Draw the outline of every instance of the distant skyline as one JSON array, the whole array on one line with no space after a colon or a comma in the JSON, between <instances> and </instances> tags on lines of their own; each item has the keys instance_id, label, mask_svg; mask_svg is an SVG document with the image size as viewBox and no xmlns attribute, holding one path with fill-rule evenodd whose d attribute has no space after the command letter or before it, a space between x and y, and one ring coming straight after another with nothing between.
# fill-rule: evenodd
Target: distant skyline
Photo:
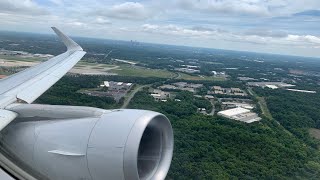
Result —
<instances>
[{"instance_id":1,"label":"distant skyline","mask_svg":"<svg viewBox=\"0 0 320 180\"><path fill-rule=\"evenodd\" d=\"M143 0L133 1L111 0L107 1L99 0L75 0L71 1L61 0L0 0L0 30L42 33L52 33L50 27L54 25L72 36L89 37L119 40L136 40L142 42L202 47L222 49L291 55L320 57L320 0L314 0Z\"/></svg>"}]
</instances>

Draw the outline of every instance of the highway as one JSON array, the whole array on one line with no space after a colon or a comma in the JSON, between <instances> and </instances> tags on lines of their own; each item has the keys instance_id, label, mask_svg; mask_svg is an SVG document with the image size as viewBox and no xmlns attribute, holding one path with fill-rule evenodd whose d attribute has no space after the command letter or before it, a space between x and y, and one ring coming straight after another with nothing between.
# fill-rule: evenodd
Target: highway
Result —
<instances>
[{"instance_id":1,"label":"highway","mask_svg":"<svg viewBox=\"0 0 320 180\"><path fill-rule=\"evenodd\" d=\"M148 85L142 85L144 86L139 86L134 89L129 95L126 99L125 97L125 100L121 108L122 109L128 108L127 107L131 100L137 92L144 88L145 87L150 86Z\"/></svg>"}]
</instances>

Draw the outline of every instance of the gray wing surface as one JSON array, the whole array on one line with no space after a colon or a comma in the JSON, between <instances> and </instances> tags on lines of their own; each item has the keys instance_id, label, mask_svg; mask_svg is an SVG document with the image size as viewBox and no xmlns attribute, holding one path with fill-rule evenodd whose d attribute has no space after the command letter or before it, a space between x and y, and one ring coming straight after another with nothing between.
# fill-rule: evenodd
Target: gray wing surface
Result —
<instances>
[{"instance_id":1,"label":"gray wing surface","mask_svg":"<svg viewBox=\"0 0 320 180\"><path fill-rule=\"evenodd\" d=\"M71 39L65 35L60 31L57 28L53 27L54 32L57 34L60 39L67 47L67 51L64 53L52 58L45 62L35 66L13 75L7 78L0 80L0 108L3 108L8 105L18 100L23 101L27 103L31 103L34 101L53 85L67 73L86 53L80 46Z\"/></svg>"}]
</instances>

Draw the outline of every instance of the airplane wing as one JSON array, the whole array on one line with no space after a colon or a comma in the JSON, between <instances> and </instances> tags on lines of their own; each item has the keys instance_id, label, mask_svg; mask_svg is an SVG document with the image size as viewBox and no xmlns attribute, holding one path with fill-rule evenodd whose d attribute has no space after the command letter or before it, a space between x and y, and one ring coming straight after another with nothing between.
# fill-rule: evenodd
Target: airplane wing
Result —
<instances>
[{"instance_id":1,"label":"airplane wing","mask_svg":"<svg viewBox=\"0 0 320 180\"><path fill-rule=\"evenodd\" d=\"M9 105L15 102L20 101L31 104L34 101L53 85L67 73L86 53L80 46L71 39L62 33L61 31L54 27L52 28L59 38L67 47L67 51L64 53L52 58L45 62L35 66L13 75L7 78L0 80L0 111L5 111L4 108ZM15 114L10 114L0 118L0 130L3 128L15 118Z\"/></svg>"},{"instance_id":2,"label":"airplane wing","mask_svg":"<svg viewBox=\"0 0 320 180\"><path fill-rule=\"evenodd\" d=\"M77 63L85 54L81 47L54 27L53 29L67 47L67 51L43 63L18 73L0 81L0 132L0 167L8 171L18 179L107 179L160 179L165 179L169 169L173 153L174 138L172 127L167 117L160 113L144 110L107 110L88 107L63 106L55 105L42 105L30 104L55 83Z\"/></svg>"}]
</instances>

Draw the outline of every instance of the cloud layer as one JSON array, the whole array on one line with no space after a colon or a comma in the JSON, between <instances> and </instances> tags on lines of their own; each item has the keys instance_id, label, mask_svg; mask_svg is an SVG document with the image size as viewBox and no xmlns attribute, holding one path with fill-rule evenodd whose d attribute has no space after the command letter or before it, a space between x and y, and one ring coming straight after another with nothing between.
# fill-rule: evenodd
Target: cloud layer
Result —
<instances>
[{"instance_id":1,"label":"cloud layer","mask_svg":"<svg viewBox=\"0 0 320 180\"><path fill-rule=\"evenodd\" d=\"M135 40L158 43L165 43L181 45L203 46L208 47L287 54L311 56L320 56L320 52L315 51L320 47L320 10L320 1L316 0L199 0L141 0L134 2L120 0L114 1L93 0L89 2L85 0L68 1L64 0L0 0L0 29L7 30L38 32L48 32L48 26L57 26L75 35L112 39Z\"/></svg>"},{"instance_id":2,"label":"cloud layer","mask_svg":"<svg viewBox=\"0 0 320 180\"><path fill-rule=\"evenodd\" d=\"M33 15L43 15L49 13L45 10L46 9L39 6L39 5L31 0L1 0L0 3L0 12L24 14Z\"/></svg>"}]
</instances>

